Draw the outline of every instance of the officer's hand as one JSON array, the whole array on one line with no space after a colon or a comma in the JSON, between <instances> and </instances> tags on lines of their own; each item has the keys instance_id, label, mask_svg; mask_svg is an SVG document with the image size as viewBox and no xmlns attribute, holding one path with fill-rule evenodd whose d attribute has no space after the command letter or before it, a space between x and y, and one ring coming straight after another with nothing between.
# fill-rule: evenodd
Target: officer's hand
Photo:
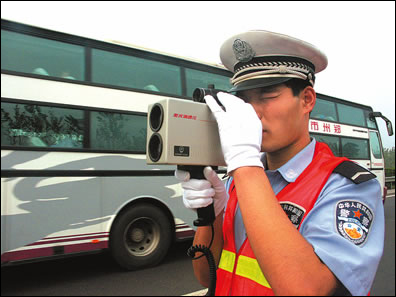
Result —
<instances>
[{"instance_id":1,"label":"officer's hand","mask_svg":"<svg viewBox=\"0 0 396 297\"><path fill-rule=\"evenodd\" d=\"M186 208L192 209L194 210L208 206L214 202L215 216L221 213L227 203L228 197L224 184L219 178L214 170L210 167L204 167L204 175L206 179L202 180L198 179L190 179L190 173L186 171L180 170L175 170L175 176L181 183L183 190L183 202Z\"/></svg>"},{"instance_id":2,"label":"officer's hand","mask_svg":"<svg viewBox=\"0 0 396 297\"><path fill-rule=\"evenodd\" d=\"M213 113L218 124L221 143L223 154L228 167L228 174L239 167L248 166L254 166L263 167L260 157L261 144L262 140L262 125L252 105L245 102L239 98L230 94L221 92L216 95L227 111L222 109L212 96L208 95L204 97L207 104Z\"/></svg>"}]
</instances>

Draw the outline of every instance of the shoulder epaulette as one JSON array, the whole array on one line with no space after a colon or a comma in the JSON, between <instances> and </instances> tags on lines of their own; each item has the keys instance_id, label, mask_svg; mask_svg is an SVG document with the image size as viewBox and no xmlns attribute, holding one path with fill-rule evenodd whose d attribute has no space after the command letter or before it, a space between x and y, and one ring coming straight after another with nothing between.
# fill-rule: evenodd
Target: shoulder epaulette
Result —
<instances>
[{"instance_id":1,"label":"shoulder epaulette","mask_svg":"<svg viewBox=\"0 0 396 297\"><path fill-rule=\"evenodd\" d=\"M332 171L341 175L349 179L356 184L359 184L375 178L376 178L376 175L359 165L352 161L345 161L341 163Z\"/></svg>"}]
</instances>

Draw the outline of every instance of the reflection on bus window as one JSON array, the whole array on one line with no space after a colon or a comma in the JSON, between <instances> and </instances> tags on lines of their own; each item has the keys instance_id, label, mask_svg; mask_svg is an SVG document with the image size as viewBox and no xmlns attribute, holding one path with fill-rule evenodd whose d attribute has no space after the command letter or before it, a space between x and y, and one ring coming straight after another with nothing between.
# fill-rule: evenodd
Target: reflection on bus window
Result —
<instances>
[{"instance_id":1,"label":"reflection on bus window","mask_svg":"<svg viewBox=\"0 0 396 297\"><path fill-rule=\"evenodd\" d=\"M341 137L342 146L342 150L343 156L352 159L370 159L369 155L368 146L368 141L369 140L365 139L342 138Z\"/></svg>"},{"instance_id":2,"label":"reflection on bus window","mask_svg":"<svg viewBox=\"0 0 396 297\"><path fill-rule=\"evenodd\" d=\"M91 112L91 148L94 149L106 150L138 152L145 152L146 142L146 130L147 120L146 116L122 114L106 112Z\"/></svg>"},{"instance_id":3,"label":"reflection on bus window","mask_svg":"<svg viewBox=\"0 0 396 297\"><path fill-rule=\"evenodd\" d=\"M1 104L1 146L8 146L46 147L75 148L83 148L83 111L68 109L26 104L2 103Z\"/></svg>"}]
</instances>

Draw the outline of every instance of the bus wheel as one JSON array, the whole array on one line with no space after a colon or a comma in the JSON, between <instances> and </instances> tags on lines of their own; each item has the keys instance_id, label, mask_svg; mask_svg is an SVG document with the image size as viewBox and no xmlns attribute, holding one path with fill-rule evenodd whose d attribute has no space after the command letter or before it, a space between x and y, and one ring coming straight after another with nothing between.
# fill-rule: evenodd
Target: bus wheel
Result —
<instances>
[{"instance_id":1,"label":"bus wheel","mask_svg":"<svg viewBox=\"0 0 396 297\"><path fill-rule=\"evenodd\" d=\"M112 228L110 239L110 248L113 257L120 266L129 270L133 270L156 265L166 256L172 241L172 230L171 225L167 217L161 209L149 204L139 204L129 208L117 217Z\"/></svg>"}]
</instances>

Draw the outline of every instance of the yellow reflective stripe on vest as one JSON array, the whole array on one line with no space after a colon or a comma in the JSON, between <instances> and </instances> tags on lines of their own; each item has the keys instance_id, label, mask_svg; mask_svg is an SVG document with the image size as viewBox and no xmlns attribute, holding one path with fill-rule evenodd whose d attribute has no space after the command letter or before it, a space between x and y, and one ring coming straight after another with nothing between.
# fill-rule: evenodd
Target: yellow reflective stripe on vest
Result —
<instances>
[{"instance_id":1,"label":"yellow reflective stripe on vest","mask_svg":"<svg viewBox=\"0 0 396 297\"><path fill-rule=\"evenodd\" d=\"M256 259L251 258L241 255L240 257L239 255L236 271L236 275L238 275L249 279L256 282L257 283L268 288L271 288L268 282L264 276L258 263Z\"/></svg>"},{"instance_id":2,"label":"yellow reflective stripe on vest","mask_svg":"<svg viewBox=\"0 0 396 297\"><path fill-rule=\"evenodd\" d=\"M233 271L235 263L236 254L234 253L223 249L222 252L220 260L219 267L220 268L231 273L233 273Z\"/></svg>"}]
</instances>

